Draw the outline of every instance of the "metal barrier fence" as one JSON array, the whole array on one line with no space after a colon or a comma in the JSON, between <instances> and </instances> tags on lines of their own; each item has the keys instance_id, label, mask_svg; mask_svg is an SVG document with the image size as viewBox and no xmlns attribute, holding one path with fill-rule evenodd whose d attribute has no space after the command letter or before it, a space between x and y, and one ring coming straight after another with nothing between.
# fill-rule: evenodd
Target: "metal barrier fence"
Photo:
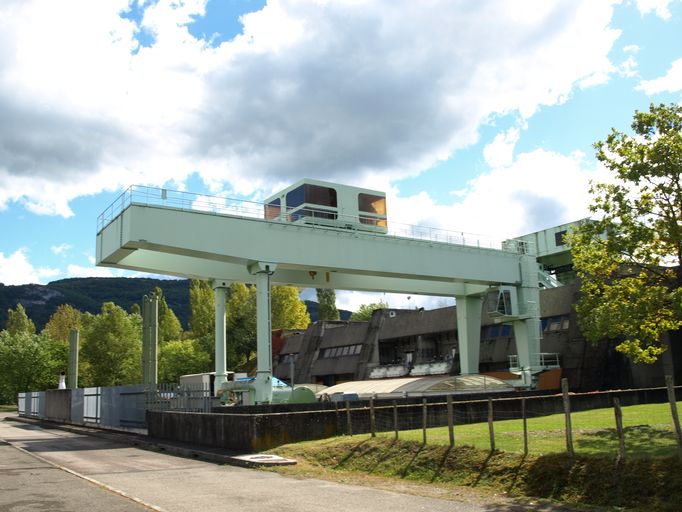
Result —
<instances>
[{"instance_id":1,"label":"metal barrier fence","mask_svg":"<svg viewBox=\"0 0 682 512\"><path fill-rule=\"evenodd\" d=\"M146 396L146 408L150 410L165 411L194 412L210 413L213 406L219 405L218 399L212 396L209 385L190 385L160 384L155 391L149 391Z\"/></svg>"},{"instance_id":2,"label":"metal barrier fence","mask_svg":"<svg viewBox=\"0 0 682 512\"><path fill-rule=\"evenodd\" d=\"M208 385L191 385L161 384L153 388L137 385L106 387L92 387L69 390L18 393L18 413L22 416L44 419L68 420L70 423L95 425L110 428L134 430L146 428L146 410L164 410L188 412L210 412L218 399L212 397ZM47 412L47 405L51 393L68 394L69 400L61 400L57 406L53 406L51 410Z\"/></svg>"}]
</instances>

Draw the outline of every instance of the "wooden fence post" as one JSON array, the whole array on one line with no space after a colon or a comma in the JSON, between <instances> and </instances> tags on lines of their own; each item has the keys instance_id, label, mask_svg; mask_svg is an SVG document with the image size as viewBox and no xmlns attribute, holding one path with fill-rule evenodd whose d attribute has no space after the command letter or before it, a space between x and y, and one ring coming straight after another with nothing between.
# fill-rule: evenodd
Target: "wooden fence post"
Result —
<instances>
[{"instance_id":1,"label":"wooden fence post","mask_svg":"<svg viewBox=\"0 0 682 512\"><path fill-rule=\"evenodd\" d=\"M376 428L375 415L374 400L372 396L370 399L370 425L371 437L376 437Z\"/></svg>"},{"instance_id":2,"label":"wooden fence post","mask_svg":"<svg viewBox=\"0 0 682 512\"><path fill-rule=\"evenodd\" d=\"M492 398L488 398L488 421L490 441L490 450L495 452L495 438L494 432L493 409L493 403Z\"/></svg>"},{"instance_id":3,"label":"wooden fence post","mask_svg":"<svg viewBox=\"0 0 682 512\"><path fill-rule=\"evenodd\" d=\"M679 456L682 457L682 430L680 426L680 423L677 409L675 392L673 378L671 375L666 375L665 379L666 381L667 390L669 402L670 402L671 412L676 432Z\"/></svg>"},{"instance_id":4,"label":"wooden fence post","mask_svg":"<svg viewBox=\"0 0 682 512\"><path fill-rule=\"evenodd\" d=\"M527 398L523 397L521 403L522 409L523 429L524 451L524 456L528 455L528 439L527 420L526 403L526 399Z\"/></svg>"},{"instance_id":5,"label":"wooden fence post","mask_svg":"<svg viewBox=\"0 0 682 512\"><path fill-rule=\"evenodd\" d=\"M425 445L427 441L427 436L426 432L428 419L427 416L427 401L424 397L424 399L422 399L422 417L423 423L423 444Z\"/></svg>"},{"instance_id":6,"label":"wooden fence post","mask_svg":"<svg viewBox=\"0 0 682 512\"><path fill-rule=\"evenodd\" d=\"M567 452L570 457L574 457L574 451L572 435L571 414L570 405L568 380L562 377L561 382L563 398L563 404L565 416L566 440Z\"/></svg>"},{"instance_id":7,"label":"wooden fence post","mask_svg":"<svg viewBox=\"0 0 682 512\"><path fill-rule=\"evenodd\" d=\"M352 427L352 423L349 400L345 402L346 407L347 425L347 435L352 436L353 434Z\"/></svg>"},{"instance_id":8,"label":"wooden fence post","mask_svg":"<svg viewBox=\"0 0 682 512\"><path fill-rule=\"evenodd\" d=\"M622 414L619 397L614 397L613 401L616 425L617 432L619 440L619 450L618 461L624 460L626 454L625 450L624 433L622 421Z\"/></svg>"},{"instance_id":9,"label":"wooden fence post","mask_svg":"<svg viewBox=\"0 0 682 512\"><path fill-rule=\"evenodd\" d=\"M394 435L394 439L397 440L399 435L398 414L397 401L393 399L393 415L394 429L395 433Z\"/></svg>"},{"instance_id":10,"label":"wooden fence post","mask_svg":"<svg viewBox=\"0 0 682 512\"><path fill-rule=\"evenodd\" d=\"M449 441L451 449L454 445L454 425L453 410L453 406L452 395L447 395L447 417L448 425Z\"/></svg>"}]
</instances>

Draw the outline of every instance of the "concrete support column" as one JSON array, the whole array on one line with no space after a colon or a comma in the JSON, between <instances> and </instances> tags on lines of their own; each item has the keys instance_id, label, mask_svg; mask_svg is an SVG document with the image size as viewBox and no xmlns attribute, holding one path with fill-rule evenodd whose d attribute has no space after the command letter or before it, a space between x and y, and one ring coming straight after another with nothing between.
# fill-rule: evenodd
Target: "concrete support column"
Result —
<instances>
[{"instance_id":1,"label":"concrete support column","mask_svg":"<svg viewBox=\"0 0 682 512\"><path fill-rule=\"evenodd\" d=\"M477 374L479 370L480 342L481 321L482 307L482 298L479 296L463 296L455 296L456 300L457 330L459 356L460 358L460 372L462 375L469 374Z\"/></svg>"},{"instance_id":2,"label":"concrete support column","mask_svg":"<svg viewBox=\"0 0 682 512\"><path fill-rule=\"evenodd\" d=\"M215 310L215 373L214 392L217 393L221 388L222 384L228 381L226 365L226 292L227 290L225 282L213 282Z\"/></svg>"},{"instance_id":3,"label":"concrete support column","mask_svg":"<svg viewBox=\"0 0 682 512\"><path fill-rule=\"evenodd\" d=\"M156 386L158 382L158 298L153 294L150 296L144 295L142 306L143 328L143 351L142 355L143 379L143 384L147 386Z\"/></svg>"},{"instance_id":4,"label":"concrete support column","mask_svg":"<svg viewBox=\"0 0 682 512\"><path fill-rule=\"evenodd\" d=\"M257 338L257 359L256 392L255 399L256 403L268 403L272 401L272 355L271 300L270 277L274 271L275 265L260 263L255 273L256 277Z\"/></svg>"},{"instance_id":5,"label":"concrete support column","mask_svg":"<svg viewBox=\"0 0 682 512\"><path fill-rule=\"evenodd\" d=\"M250 274L255 275L256 293L257 331L257 369L255 385L255 403L270 403L272 399L272 351L271 306L270 276L274 273L277 265L275 263L257 262L247 267Z\"/></svg>"},{"instance_id":6,"label":"concrete support column","mask_svg":"<svg viewBox=\"0 0 682 512\"><path fill-rule=\"evenodd\" d=\"M77 389L78 385L78 371L79 331L76 329L71 329L69 339L69 368L67 376L68 378L68 382L67 387L70 389Z\"/></svg>"}]
</instances>

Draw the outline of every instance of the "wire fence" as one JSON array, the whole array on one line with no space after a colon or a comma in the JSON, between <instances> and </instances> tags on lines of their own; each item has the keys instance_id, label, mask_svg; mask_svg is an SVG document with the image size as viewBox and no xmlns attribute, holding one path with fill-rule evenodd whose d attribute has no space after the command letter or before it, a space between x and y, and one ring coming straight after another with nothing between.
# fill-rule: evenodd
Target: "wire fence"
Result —
<instances>
[{"instance_id":1,"label":"wire fence","mask_svg":"<svg viewBox=\"0 0 682 512\"><path fill-rule=\"evenodd\" d=\"M526 454L564 451L570 456L575 456L576 448L583 453L613 453L618 460L642 454L662 456L677 452L682 459L682 436L672 378L666 377L670 414L632 413L630 418L623 414L620 397L612 396L612 410L602 409L590 411L586 414L574 414L571 409L571 398L577 396L569 393L566 379L562 379L562 394L556 412L561 415L551 415L546 404L532 398L492 399L463 402L454 401L450 394L445 401L431 402L423 399L421 404L404 405L395 400L389 405L377 405L374 399L363 405L347 402L337 405L339 431L352 436L360 433L420 442L424 444L469 445Z\"/></svg>"}]
</instances>

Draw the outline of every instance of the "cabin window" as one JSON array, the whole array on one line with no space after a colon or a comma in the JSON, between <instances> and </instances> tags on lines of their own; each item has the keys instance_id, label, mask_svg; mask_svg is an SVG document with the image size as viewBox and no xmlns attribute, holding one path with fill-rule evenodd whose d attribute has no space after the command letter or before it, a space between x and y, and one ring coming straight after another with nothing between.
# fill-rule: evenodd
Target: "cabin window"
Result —
<instances>
[{"instance_id":1,"label":"cabin window","mask_svg":"<svg viewBox=\"0 0 682 512\"><path fill-rule=\"evenodd\" d=\"M332 207L337 208L337 197L336 190L332 188L309 184L304 184L287 193L286 198L286 203L288 208L295 208L305 203L313 205Z\"/></svg>"},{"instance_id":2,"label":"cabin window","mask_svg":"<svg viewBox=\"0 0 682 512\"><path fill-rule=\"evenodd\" d=\"M556 232L555 235L555 245L558 247L566 245L566 243L565 238L567 234L567 230L562 230L564 231Z\"/></svg>"},{"instance_id":3,"label":"cabin window","mask_svg":"<svg viewBox=\"0 0 682 512\"><path fill-rule=\"evenodd\" d=\"M305 184L305 202L311 204L337 208L337 196L336 191L334 188L318 186L319 185Z\"/></svg>"},{"instance_id":4,"label":"cabin window","mask_svg":"<svg viewBox=\"0 0 682 512\"><path fill-rule=\"evenodd\" d=\"M266 220L270 220L275 219L280 215L281 207L281 203L279 198L272 201L265 206L265 216Z\"/></svg>"},{"instance_id":5,"label":"cabin window","mask_svg":"<svg viewBox=\"0 0 682 512\"><path fill-rule=\"evenodd\" d=\"M309 184L304 184L286 194L286 206L289 211L294 210L304 204L318 206L333 208L337 208L337 197L336 190L332 188ZM294 221L302 218L333 219L337 219L337 214L324 209L310 207L298 210L290 215L289 220Z\"/></svg>"},{"instance_id":6,"label":"cabin window","mask_svg":"<svg viewBox=\"0 0 682 512\"><path fill-rule=\"evenodd\" d=\"M358 196L358 211L372 213L379 215L386 215L386 202L385 197L363 193L359 193Z\"/></svg>"},{"instance_id":7,"label":"cabin window","mask_svg":"<svg viewBox=\"0 0 682 512\"><path fill-rule=\"evenodd\" d=\"M305 185L302 185L287 193L286 198L286 202L287 208L295 208L301 205L305 202Z\"/></svg>"},{"instance_id":8,"label":"cabin window","mask_svg":"<svg viewBox=\"0 0 682 512\"><path fill-rule=\"evenodd\" d=\"M358 209L360 213L360 222L363 224L368 224L383 227L387 227L386 218L377 218L372 216L362 215L362 213L368 213L382 216L386 216L386 202L385 197L381 196L363 193L359 193L358 196Z\"/></svg>"}]
</instances>

